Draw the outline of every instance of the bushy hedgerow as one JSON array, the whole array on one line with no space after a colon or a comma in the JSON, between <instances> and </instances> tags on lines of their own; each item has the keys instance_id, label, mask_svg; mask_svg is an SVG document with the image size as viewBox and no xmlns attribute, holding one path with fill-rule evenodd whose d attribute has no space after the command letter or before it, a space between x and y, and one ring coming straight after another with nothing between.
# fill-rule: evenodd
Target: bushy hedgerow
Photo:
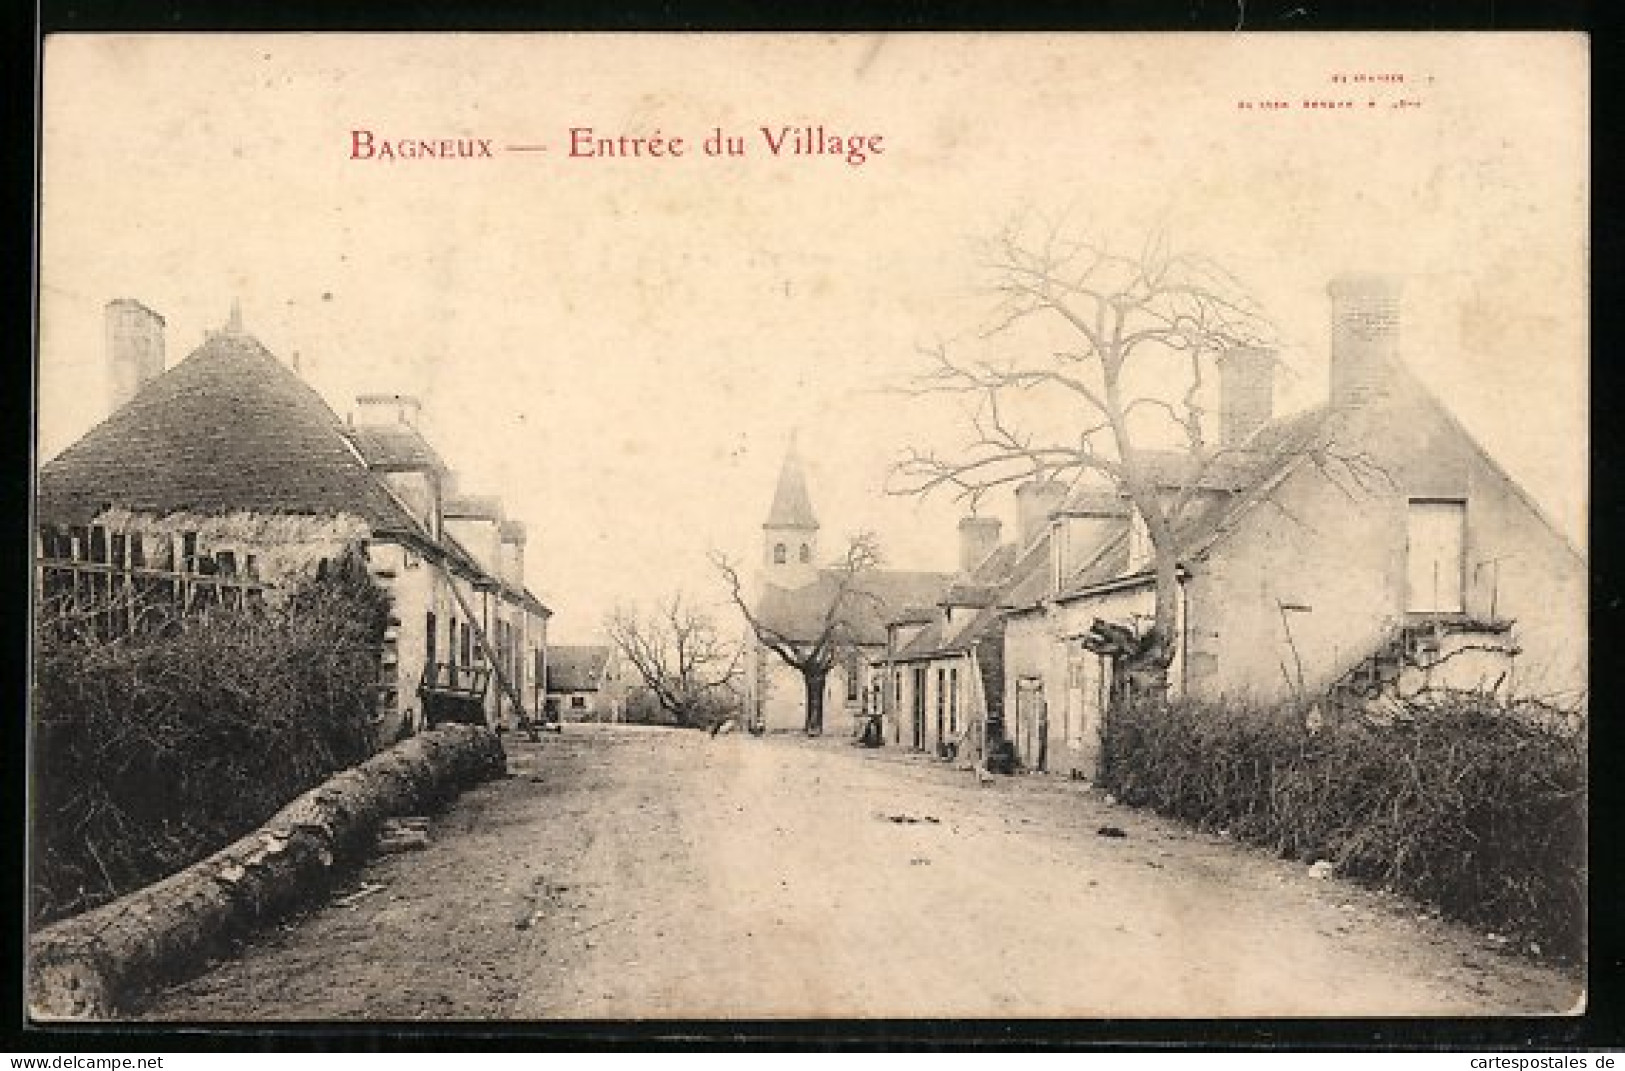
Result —
<instances>
[{"instance_id":1,"label":"bushy hedgerow","mask_svg":"<svg viewBox=\"0 0 1625 1071\"><path fill-rule=\"evenodd\" d=\"M35 630L30 816L31 914L38 923L85 910L182 868L254 829L297 795L373 753L378 652L388 614L388 599L355 556L282 594L246 608L218 606L133 635L110 640L43 612Z\"/></svg>"},{"instance_id":2,"label":"bushy hedgerow","mask_svg":"<svg viewBox=\"0 0 1625 1071\"><path fill-rule=\"evenodd\" d=\"M1294 713L1190 702L1142 703L1111 713L1103 739L1103 786L1124 801L1273 849L1286 858L1334 861L1340 873L1429 902L1450 917L1533 942L1558 957L1576 957L1583 946L1586 879L1585 834L1586 757L1584 735L1538 722L1492 698L1458 694L1412 709L1407 717L1380 727L1354 719L1312 730Z\"/></svg>"}]
</instances>

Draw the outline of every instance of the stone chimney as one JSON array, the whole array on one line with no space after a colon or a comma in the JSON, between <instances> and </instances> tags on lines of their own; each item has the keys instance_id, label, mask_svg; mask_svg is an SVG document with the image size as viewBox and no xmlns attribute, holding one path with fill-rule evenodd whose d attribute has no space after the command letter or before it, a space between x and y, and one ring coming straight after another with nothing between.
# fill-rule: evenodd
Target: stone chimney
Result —
<instances>
[{"instance_id":1,"label":"stone chimney","mask_svg":"<svg viewBox=\"0 0 1625 1071\"><path fill-rule=\"evenodd\" d=\"M1226 352L1218 358L1220 438L1221 447L1234 447L1245 441L1273 417L1273 392L1276 358L1274 351L1255 347L1237 347Z\"/></svg>"},{"instance_id":2,"label":"stone chimney","mask_svg":"<svg viewBox=\"0 0 1625 1071\"><path fill-rule=\"evenodd\" d=\"M106 354L110 379L110 411L116 411L136 395L145 384L160 374L164 367L165 322L164 318L137 300L125 298L109 301L105 308Z\"/></svg>"},{"instance_id":3,"label":"stone chimney","mask_svg":"<svg viewBox=\"0 0 1625 1071\"><path fill-rule=\"evenodd\" d=\"M1385 396L1391 388L1390 369L1398 363L1402 282L1394 277L1377 275L1343 275L1327 285L1331 301L1332 326L1329 401L1335 410L1357 409Z\"/></svg>"},{"instance_id":4,"label":"stone chimney","mask_svg":"<svg viewBox=\"0 0 1625 1071\"><path fill-rule=\"evenodd\" d=\"M502 545L504 572L504 579L516 587L523 588L525 581L525 549L527 541L527 529L523 522L516 520L505 520L500 527L500 536Z\"/></svg>"},{"instance_id":5,"label":"stone chimney","mask_svg":"<svg viewBox=\"0 0 1625 1071\"><path fill-rule=\"evenodd\" d=\"M1028 481L1018 486L1015 491L1017 502L1021 543L1024 547L1030 545L1047 527L1052 516L1061 506L1066 496L1066 486L1058 481L1045 479Z\"/></svg>"},{"instance_id":6,"label":"stone chimney","mask_svg":"<svg viewBox=\"0 0 1625 1071\"><path fill-rule=\"evenodd\" d=\"M959 571L969 574L999 546L1003 523L996 517L965 516L958 522L959 542Z\"/></svg>"},{"instance_id":7,"label":"stone chimney","mask_svg":"<svg viewBox=\"0 0 1625 1071\"><path fill-rule=\"evenodd\" d=\"M418 426L421 404L417 397L405 394L374 393L357 395L354 423L359 426L374 426L394 424L403 424L414 428Z\"/></svg>"}]
</instances>

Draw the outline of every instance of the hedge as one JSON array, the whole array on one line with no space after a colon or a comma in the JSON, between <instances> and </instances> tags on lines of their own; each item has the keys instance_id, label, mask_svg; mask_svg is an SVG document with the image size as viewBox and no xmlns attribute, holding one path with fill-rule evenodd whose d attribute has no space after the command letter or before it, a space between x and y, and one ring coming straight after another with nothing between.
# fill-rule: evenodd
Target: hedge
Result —
<instances>
[{"instance_id":1,"label":"hedge","mask_svg":"<svg viewBox=\"0 0 1625 1071\"><path fill-rule=\"evenodd\" d=\"M31 773L30 914L36 924L86 910L187 866L256 827L296 796L375 751L373 720L379 648L388 614L388 598L354 556L259 605L218 607L112 640L41 612L35 631Z\"/></svg>"},{"instance_id":2,"label":"hedge","mask_svg":"<svg viewBox=\"0 0 1625 1071\"><path fill-rule=\"evenodd\" d=\"M1454 694L1414 709L1385 727L1353 719L1314 728L1293 711L1195 702L1141 703L1111 712L1103 735L1102 786L1130 805L1143 806L1268 848L1287 858L1333 861L1341 874L1430 903L1450 917L1521 940L1556 958L1577 957L1584 946L1586 749L1584 733L1535 720L1491 697Z\"/></svg>"}]
</instances>

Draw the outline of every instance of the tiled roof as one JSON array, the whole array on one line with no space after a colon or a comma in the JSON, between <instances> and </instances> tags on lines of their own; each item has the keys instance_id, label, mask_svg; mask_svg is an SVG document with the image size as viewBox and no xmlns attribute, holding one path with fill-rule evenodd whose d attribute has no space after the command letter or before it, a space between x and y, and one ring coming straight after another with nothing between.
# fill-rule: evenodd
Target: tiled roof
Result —
<instances>
[{"instance_id":1,"label":"tiled roof","mask_svg":"<svg viewBox=\"0 0 1625 1071\"><path fill-rule=\"evenodd\" d=\"M446 465L421 434L413 427L403 424L349 427L346 432L371 469L378 471L420 471L425 470L446 471Z\"/></svg>"},{"instance_id":2,"label":"tiled roof","mask_svg":"<svg viewBox=\"0 0 1625 1071\"><path fill-rule=\"evenodd\" d=\"M962 581L953 584L943 594L938 603L945 606L980 608L992 605L997 601L1000 588L998 584L980 584Z\"/></svg>"},{"instance_id":3,"label":"tiled roof","mask_svg":"<svg viewBox=\"0 0 1625 1071\"><path fill-rule=\"evenodd\" d=\"M1204 553L1230 530L1241 515L1269 496L1284 477L1300 464L1307 462L1312 449L1332 433L1334 412L1330 406L1323 405L1303 412L1274 420L1259 431L1249 442L1245 453L1234 455L1236 494L1212 499L1206 509L1194 511L1182 526L1179 538L1185 557L1194 558Z\"/></svg>"},{"instance_id":4,"label":"tiled roof","mask_svg":"<svg viewBox=\"0 0 1625 1071\"><path fill-rule=\"evenodd\" d=\"M1181 520L1176 534L1183 563L1197 560L1228 533L1243 514L1268 497L1282 478L1308 459L1313 444L1328 433L1332 410L1324 406L1274 420L1263 428L1247 443L1246 449L1218 457ZM1150 575L1148 570L1129 571L1128 538L1126 533L1104 543L1094 556L1066 581L1059 599L1077 598L1106 583ZM1023 602L1027 605L1037 602L1041 594Z\"/></svg>"},{"instance_id":5,"label":"tiled roof","mask_svg":"<svg viewBox=\"0 0 1625 1071\"><path fill-rule=\"evenodd\" d=\"M895 570L876 570L863 574L845 601L845 622L854 641L866 645L884 645L887 640L887 621L906 609L934 604L952 579L952 574ZM812 582L802 588L788 589L769 584L764 588L755 613L763 625L793 642L812 642L823 632L825 618L838 593L844 574L840 569L822 569Z\"/></svg>"},{"instance_id":6,"label":"tiled roof","mask_svg":"<svg viewBox=\"0 0 1625 1071\"><path fill-rule=\"evenodd\" d=\"M1101 544L1094 555L1063 581L1061 598L1065 598L1103 583L1128 575L1129 537L1125 531ZM1046 593L1038 591L1031 593L1032 597L1022 601L1020 605L1029 605L1038 601Z\"/></svg>"},{"instance_id":7,"label":"tiled roof","mask_svg":"<svg viewBox=\"0 0 1625 1071\"><path fill-rule=\"evenodd\" d=\"M928 624L937 618L938 612L935 608L923 606L907 606L890 616L887 621L888 625L899 626Z\"/></svg>"},{"instance_id":8,"label":"tiled roof","mask_svg":"<svg viewBox=\"0 0 1625 1071\"><path fill-rule=\"evenodd\" d=\"M443 554L453 569L475 578L489 575L448 532L436 541L385 487L368 463L387 470L407 458L440 461L416 430L403 426L355 428L346 426L321 397L250 335L219 331L177 365L145 385L133 399L39 470L37 505L39 521L59 525L86 524L110 506L159 515L184 511L205 514L245 512L318 516L354 515L369 523L375 534L406 535L426 549ZM532 612L551 617L551 611L526 589L503 586Z\"/></svg>"},{"instance_id":9,"label":"tiled roof","mask_svg":"<svg viewBox=\"0 0 1625 1071\"><path fill-rule=\"evenodd\" d=\"M897 661L917 660L929 657L940 646L944 627L939 615L937 619L928 624L894 655Z\"/></svg>"},{"instance_id":10,"label":"tiled roof","mask_svg":"<svg viewBox=\"0 0 1625 1071\"><path fill-rule=\"evenodd\" d=\"M608 645L549 645L547 649L546 690L550 692L570 692L593 691L598 689L611 649Z\"/></svg>"},{"instance_id":11,"label":"tiled roof","mask_svg":"<svg viewBox=\"0 0 1625 1071\"><path fill-rule=\"evenodd\" d=\"M310 515L356 514L378 531L423 535L421 527L367 469L362 457L345 436L343 423L319 396L251 336L218 332L181 362L146 385L133 399L40 469L38 481L38 518L49 524L84 524L110 505L149 513L245 511Z\"/></svg>"},{"instance_id":12,"label":"tiled roof","mask_svg":"<svg viewBox=\"0 0 1625 1071\"><path fill-rule=\"evenodd\" d=\"M985 585L1002 583L1015 563L1021 549L1017 544L1009 542L1001 544L992 551L972 570L966 580L971 583Z\"/></svg>"},{"instance_id":13,"label":"tiled roof","mask_svg":"<svg viewBox=\"0 0 1625 1071\"><path fill-rule=\"evenodd\" d=\"M1015 545L1010 545L1011 554L1003 556L1004 570L995 583L978 584L974 590L987 593L987 597L972 601L952 602L945 596L941 603L974 610L974 613L953 615L959 619L948 625L939 619L914 638L895 656L900 662L957 655L969 650L984 638L995 634L1009 609L1040 598L1048 588L1051 536L1046 532L1017 554ZM956 585L955 589L965 589L967 585Z\"/></svg>"},{"instance_id":14,"label":"tiled roof","mask_svg":"<svg viewBox=\"0 0 1625 1071\"><path fill-rule=\"evenodd\" d=\"M442 505L442 514L447 517L501 521L502 515L500 499L494 495L454 494L444 498Z\"/></svg>"}]
</instances>

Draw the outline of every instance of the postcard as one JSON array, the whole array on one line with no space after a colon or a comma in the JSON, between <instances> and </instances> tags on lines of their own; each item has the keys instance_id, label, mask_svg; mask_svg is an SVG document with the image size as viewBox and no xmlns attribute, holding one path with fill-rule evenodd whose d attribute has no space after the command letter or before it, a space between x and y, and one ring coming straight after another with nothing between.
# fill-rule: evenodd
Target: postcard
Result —
<instances>
[{"instance_id":1,"label":"postcard","mask_svg":"<svg viewBox=\"0 0 1625 1071\"><path fill-rule=\"evenodd\" d=\"M46 39L43 76L30 854L30 1005L38 1021L270 1022L1305 1018L1572 1015L1585 1009L1589 54L1583 34L69 34Z\"/></svg>"}]
</instances>

